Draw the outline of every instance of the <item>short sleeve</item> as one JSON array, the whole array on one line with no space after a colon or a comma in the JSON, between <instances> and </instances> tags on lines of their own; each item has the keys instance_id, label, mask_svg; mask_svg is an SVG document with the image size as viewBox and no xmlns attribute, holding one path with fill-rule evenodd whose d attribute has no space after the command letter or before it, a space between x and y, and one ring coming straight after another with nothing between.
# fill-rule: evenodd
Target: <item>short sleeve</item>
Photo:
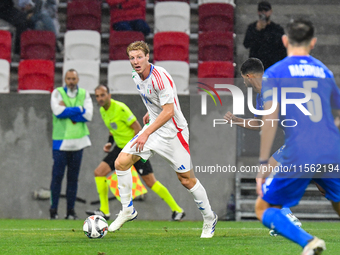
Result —
<instances>
[{"instance_id":1,"label":"short sleeve","mask_svg":"<svg viewBox=\"0 0 340 255\"><path fill-rule=\"evenodd\" d=\"M175 85L170 74L165 71L166 70L158 70L154 69L153 72L153 77L152 81L154 89L158 92L160 103L162 105L173 103L174 103L174 87Z\"/></svg>"},{"instance_id":2,"label":"short sleeve","mask_svg":"<svg viewBox=\"0 0 340 255\"><path fill-rule=\"evenodd\" d=\"M126 126L131 126L137 119L130 109L129 108L129 107L124 104L122 104L121 107L122 120L128 125Z\"/></svg>"}]
</instances>

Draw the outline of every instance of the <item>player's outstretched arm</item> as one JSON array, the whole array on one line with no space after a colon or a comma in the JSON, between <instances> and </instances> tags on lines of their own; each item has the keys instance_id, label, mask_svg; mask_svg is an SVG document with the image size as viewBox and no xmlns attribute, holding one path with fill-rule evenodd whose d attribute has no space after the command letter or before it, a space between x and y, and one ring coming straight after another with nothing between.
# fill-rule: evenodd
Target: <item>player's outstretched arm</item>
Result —
<instances>
[{"instance_id":1,"label":"player's outstretched arm","mask_svg":"<svg viewBox=\"0 0 340 255\"><path fill-rule=\"evenodd\" d=\"M230 123L235 124L241 127L252 130L258 130L258 132L261 128L260 129L261 124L259 119L257 123L253 121L252 122L251 127L249 124L249 120L254 120L252 119L246 119L237 117L234 115L229 111L224 115L224 119L228 121ZM254 119L257 119L255 116Z\"/></svg>"}]
</instances>

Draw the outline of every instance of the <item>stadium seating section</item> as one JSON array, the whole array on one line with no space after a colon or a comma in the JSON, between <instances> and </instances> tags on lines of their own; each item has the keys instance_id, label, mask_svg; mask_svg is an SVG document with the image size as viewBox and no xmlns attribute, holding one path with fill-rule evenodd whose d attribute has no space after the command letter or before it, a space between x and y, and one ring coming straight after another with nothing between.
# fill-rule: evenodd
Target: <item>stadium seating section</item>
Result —
<instances>
[{"instance_id":1,"label":"stadium seating section","mask_svg":"<svg viewBox=\"0 0 340 255\"><path fill-rule=\"evenodd\" d=\"M112 94L139 94L138 90L137 92L136 86L133 80L132 79L132 70L131 65L129 60L119 60L115 61L111 61L109 64L108 69L108 87L109 87Z\"/></svg>"},{"instance_id":2,"label":"stadium seating section","mask_svg":"<svg viewBox=\"0 0 340 255\"><path fill-rule=\"evenodd\" d=\"M112 60L126 60L128 59L126 51L127 46L131 43L135 41L143 41L145 40L144 36L142 32L132 31L111 31L110 35L109 44L109 59Z\"/></svg>"},{"instance_id":3,"label":"stadium seating section","mask_svg":"<svg viewBox=\"0 0 340 255\"><path fill-rule=\"evenodd\" d=\"M234 67L232 62L222 61L207 61L205 62L199 63L198 70L198 78L233 78L234 76Z\"/></svg>"},{"instance_id":4,"label":"stadium seating section","mask_svg":"<svg viewBox=\"0 0 340 255\"><path fill-rule=\"evenodd\" d=\"M67 25L66 23L67 30L93 30L101 32L101 2L97 1L71 1L73 2L68 2L67 7Z\"/></svg>"},{"instance_id":5,"label":"stadium seating section","mask_svg":"<svg viewBox=\"0 0 340 255\"><path fill-rule=\"evenodd\" d=\"M154 10L154 19L155 23L154 28L154 33L169 31L174 31L188 33L186 34L190 35L190 7L188 3L182 2L176 2L162 2L156 3Z\"/></svg>"},{"instance_id":6,"label":"stadium seating section","mask_svg":"<svg viewBox=\"0 0 340 255\"><path fill-rule=\"evenodd\" d=\"M228 4L220 3L208 3L199 5L199 31L219 31L224 32L228 31L233 32L234 13L234 9L232 5Z\"/></svg>"},{"instance_id":7,"label":"stadium seating section","mask_svg":"<svg viewBox=\"0 0 340 255\"><path fill-rule=\"evenodd\" d=\"M48 93L53 91L54 87L54 62L50 60L23 60L19 63L18 72L18 93Z\"/></svg>"},{"instance_id":8,"label":"stadium seating section","mask_svg":"<svg viewBox=\"0 0 340 255\"><path fill-rule=\"evenodd\" d=\"M128 21L132 20L139 19L145 20L146 12L146 1L144 0L132 0L123 2L122 0L106 0L106 1L110 7L110 29L113 30L112 24L117 22L124 21Z\"/></svg>"},{"instance_id":9,"label":"stadium seating section","mask_svg":"<svg viewBox=\"0 0 340 255\"><path fill-rule=\"evenodd\" d=\"M186 33L180 32L160 32L155 34L153 44L154 50L153 55L154 53L154 62L157 61L174 60L181 61L185 61L189 63L189 37Z\"/></svg>"},{"instance_id":10,"label":"stadium seating section","mask_svg":"<svg viewBox=\"0 0 340 255\"><path fill-rule=\"evenodd\" d=\"M178 94L189 94L189 85L190 69L194 69L198 66L198 77L213 78L234 78L234 45L233 41L234 11L235 4L233 0L199 0L197 5L198 11L198 37L190 33L190 14L194 4L188 0L154 0L154 34L146 39L151 41L151 60L158 65L163 66L172 76L177 86ZM66 70L73 68L78 71L80 79L79 84L93 94L94 88L99 84L100 67L106 67L105 63L101 63L101 52L102 38L108 38L101 35L102 11L103 0L68 0L66 6L66 31L64 35L64 48L63 63L57 63L57 67L63 66L63 77ZM126 55L126 48L132 41L145 40L144 36L141 32L129 31L113 31L112 23L124 20L145 19L146 15L146 0L132 0L125 2L118 0L106 0L110 10L110 24L108 64L107 74L108 84L114 93L137 93L131 78L131 67ZM56 59L56 38L53 32L47 31L36 31L31 30L21 33L21 47L20 62L18 68L18 91L52 91L54 87L54 66ZM1 85L0 92L9 92L9 73L11 60L12 40L11 31L0 30L0 60L1 70L0 75ZM193 63L189 64L189 40L198 38L198 65Z\"/></svg>"},{"instance_id":11,"label":"stadium seating section","mask_svg":"<svg viewBox=\"0 0 340 255\"><path fill-rule=\"evenodd\" d=\"M233 61L233 34L230 32L226 32L211 31L207 32L203 32L199 34L198 45L198 57L199 61Z\"/></svg>"},{"instance_id":12,"label":"stadium seating section","mask_svg":"<svg viewBox=\"0 0 340 255\"><path fill-rule=\"evenodd\" d=\"M20 55L21 59L41 59L55 61L56 39L54 32L48 31L29 30L21 33L21 53Z\"/></svg>"},{"instance_id":13,"label":"stadium seating section","mask_svg":"<svg viewBox=\"0 0 340 255\"><path fill-rule=\"evenodd\" d=\"M10 63L5 59L0 59L0 93L9 93L10 91L9 87L10 69Z\"/></svg>"},{"instance_id":14,"label":"stadium seating section","mask_svg":"<svg viewBox=\"0 0 340 255\"><path fill-rule=\"evenodd\" d=\"M12 42L11 33L8 31L4 30L0 30L0 59L3 59L7 60L10 64L11 60L11 48Z\"/></svg>"},{"instance_id":15,"label":"stadium seating section","mask_svg":"<svg viewBox=\"0 0 340 255\"><path fill-rule=\"evenodd\" d=\"M163 67L169 73L170 73L176 85L177 93L179 95L185 95L189 94L189 78L190 72L188 63L183 61L159 61L155 63L155 65Z\"/></svg>"},{"instance_id":16,"label":"stadium seating section","mask_svg":"<svg viewBox=\"0 0 340 255\"><path fill-rule=\"evenodd\" d=\"M65 51L64 61L75 60L92 60L96 61L100 63L101 38L100 32L89 30L72 30L66 32L65 35L64 45Z\"/></svg>"}]
</instances>

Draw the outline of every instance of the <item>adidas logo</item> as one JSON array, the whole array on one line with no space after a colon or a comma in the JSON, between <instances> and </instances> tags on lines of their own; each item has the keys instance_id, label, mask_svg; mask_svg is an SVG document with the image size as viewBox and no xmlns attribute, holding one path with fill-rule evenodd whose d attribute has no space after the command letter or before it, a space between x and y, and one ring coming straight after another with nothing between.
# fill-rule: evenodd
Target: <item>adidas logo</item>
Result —
<instances>
[{"instance_id":1,"label":"adidas logo","mask_svg":"<svg viewBox=\"0 0 340 255\"><path fill-rule=\"evenodd\" d=\"M182 165L177 169L180 170L185 170L186 168Z\"/></svg>"}]
</instances>

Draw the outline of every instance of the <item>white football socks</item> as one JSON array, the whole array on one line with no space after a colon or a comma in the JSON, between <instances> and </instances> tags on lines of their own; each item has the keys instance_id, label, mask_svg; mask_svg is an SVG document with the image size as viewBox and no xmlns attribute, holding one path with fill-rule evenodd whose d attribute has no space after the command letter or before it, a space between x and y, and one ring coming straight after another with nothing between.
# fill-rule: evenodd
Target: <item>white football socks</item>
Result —
<instances>
[{"instance_id":1,"label":"white football socks","mask_svg":"<svg viewBox=\"0 0 340 255\"><path fill-rule=\"evenodd\" d=\"M189 192L193 195L195 203L201 212L204 219L211 220L215 219L214 218L214 214L211 208L208 198L205 188L201 185L200 181L196 178L197 182L194 187L189 190Z\"/></svg>"},{"instance_id":2,"label":"white football socks","mask_svg":"<svg viewBox=\"0 0 340 255\"><path fill-rule=\"evenodd\" d=\"M116 172L117 177L118 181L118 187L122 205L122 208L123 212L128 213L132 213L133 209L132 196L132 179L131 168L125 171L115 170Z\"/></svg>"}]
</instances>

